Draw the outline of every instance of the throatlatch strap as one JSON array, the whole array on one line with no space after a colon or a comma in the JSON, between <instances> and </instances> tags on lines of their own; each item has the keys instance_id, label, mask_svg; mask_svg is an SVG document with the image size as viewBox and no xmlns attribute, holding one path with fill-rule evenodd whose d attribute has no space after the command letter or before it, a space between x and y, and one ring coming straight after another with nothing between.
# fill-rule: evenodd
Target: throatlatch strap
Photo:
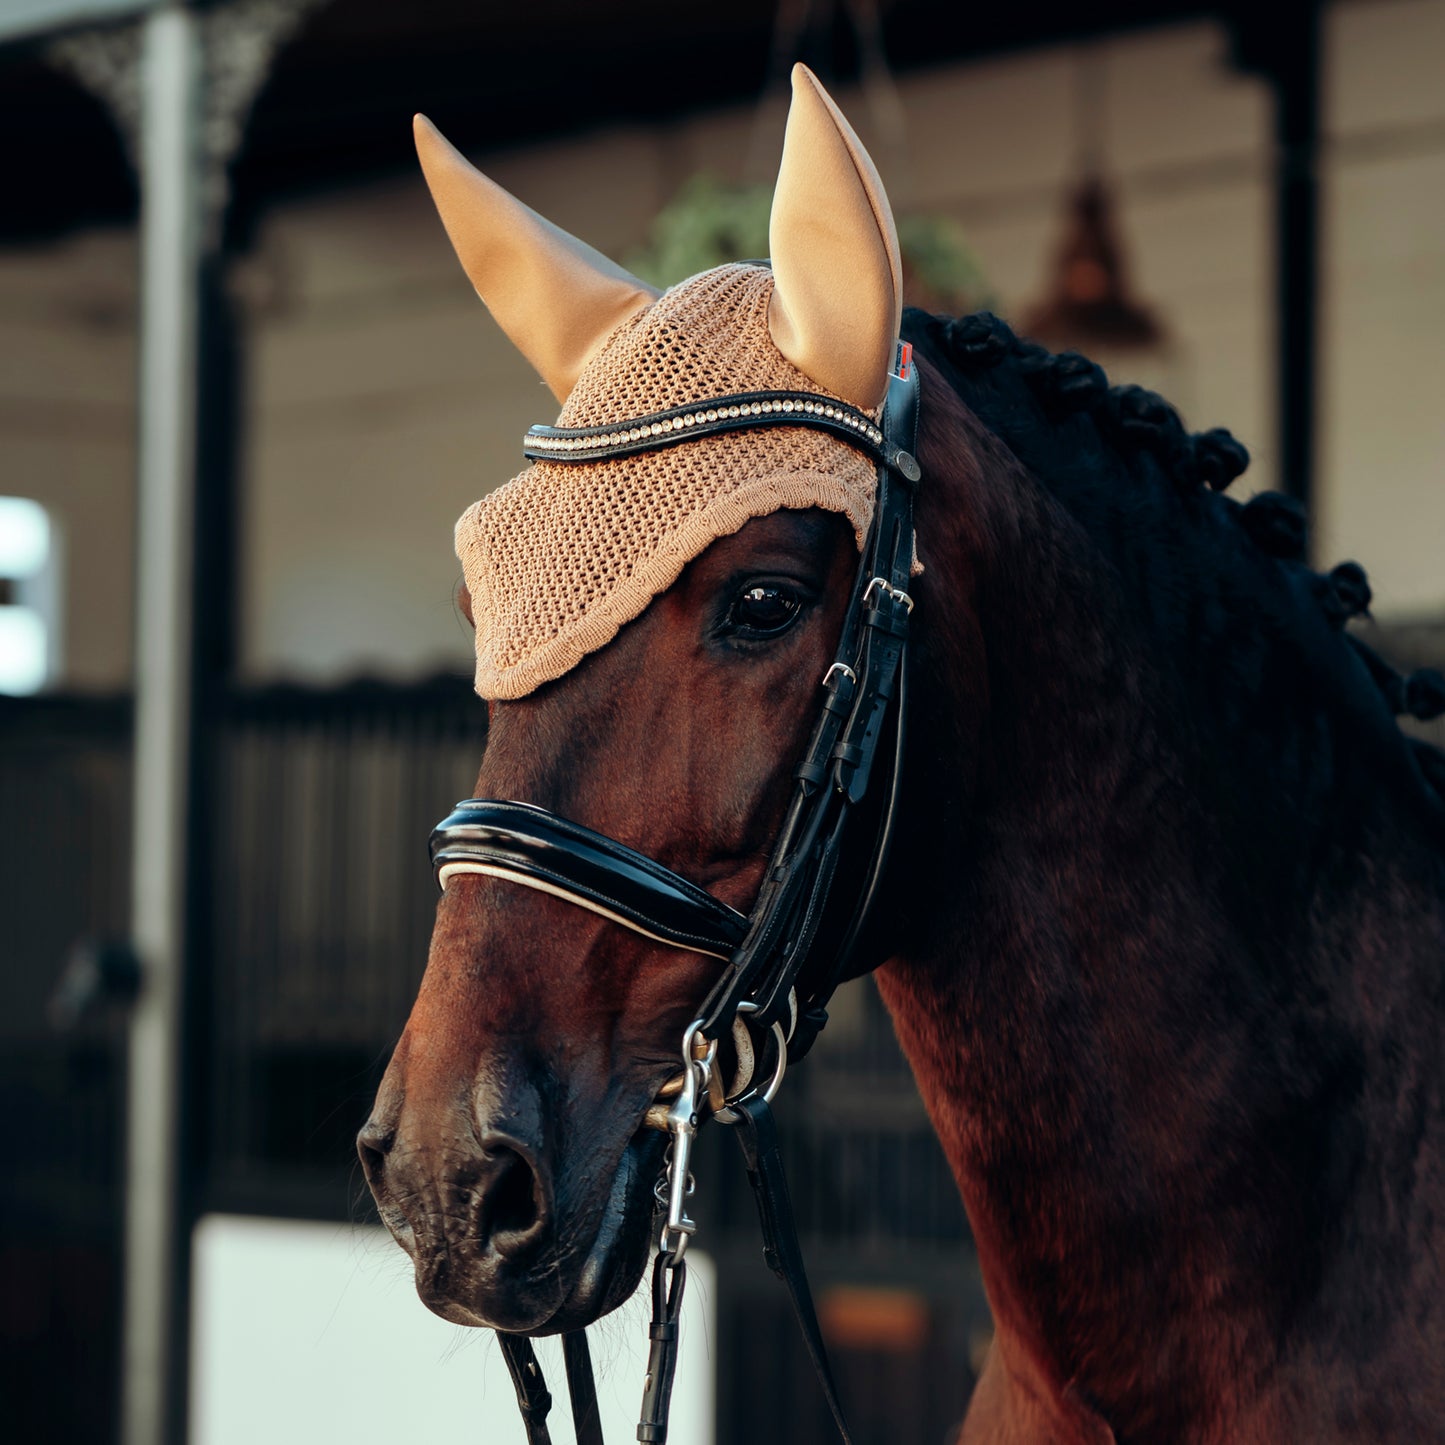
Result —
<instances>
[{"instance_id":1,"label":"throatlatch strap","mask_svg":"<svg viewBox=\"0 0 1445 1445\"><path fill-rule=\"evenodd\" d=\"M759 1213L766 1263L787 1287L794 1313L828 1405L844 1445L852 1443L817 1319L797 1236L772 1112L768 1103L759 1095L738 1104L736 1130Z\"/></svg>"},{"instance_id":2,"label":"throatlatch strap","mask_svg":"<svg viewBox=\"0 0 1445 1445\"><path fill-rule=\"evenodd\" d=\"M552 1400L530 1341L527 1337L498 1330L497 1336L515 1388L519 1410L523 1418L528 1445L551 1445L551 1438L546 1423Z\"/></svg>"}]
</instances>

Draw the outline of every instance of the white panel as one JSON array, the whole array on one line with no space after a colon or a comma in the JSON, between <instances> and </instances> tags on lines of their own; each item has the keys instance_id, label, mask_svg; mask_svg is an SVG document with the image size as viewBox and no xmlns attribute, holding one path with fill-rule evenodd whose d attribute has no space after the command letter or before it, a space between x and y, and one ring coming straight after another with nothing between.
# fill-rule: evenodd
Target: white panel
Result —
<instances>
[{"instance_id":1,"label":"white panel","mask_svg":"<svg viewBox=\"0 0 1445 1445\"><path fill-rule=\"evenodd\" d=\"M0 694L25 695L36 693L45 683L47 672L47 631L43 620L38 613L28 607L14 606L0 606Z\"/></svg>"},{"instance_id":2,"label":"white panel","mask_svg":"<svg viewBox=\"0 0 1445 1445\"><path fill-rule=\"evenodd\" d=\"M33 576L45 566L50 554L50 525L44 508L29 498L0 496L0 577L13 579Z\"/></svg>"},{"instance_id":3,"label":"white panel","mask_svg":"<svg viewBox=\"0 0 1445 1445\"><path fill-rule=\"evenodd\" d=\"M450 1326L426 1310L414 1293L410 1263L382 1229L211 1214L201 1221L194 1238L190 1445L316 1445L323 1441L451 1441L463 1445L521 1445L525 1438L506 1368L492 1332ZM671 1434L682 1445L711 1445L713 1438L714 1271L707 1257L691 1252ZM590 1332L605 1439L622 1442L634 1438L646 1357L646 1289ZM555 1445L573 1442L559 1345L544 1339L537 1347L555 1402L549 1423Z\"/></svg>"}]
</instances>

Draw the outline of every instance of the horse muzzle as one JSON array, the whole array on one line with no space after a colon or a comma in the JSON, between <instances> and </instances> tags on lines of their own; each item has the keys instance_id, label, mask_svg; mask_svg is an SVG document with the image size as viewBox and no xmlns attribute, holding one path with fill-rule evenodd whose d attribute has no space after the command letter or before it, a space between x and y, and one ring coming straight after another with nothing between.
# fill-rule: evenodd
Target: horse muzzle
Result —
<instances>
[{"instance_id":1,"label":"horse muzzle","mask_svg":"<svg viewBox=\"0 0 1445 1445\"><path fill-rule=\"evenodd\" d=\"M382 1220L414 1261L418 1293L431 1310L454 1322L512 1329L528 1329L550 1316L561 1302L556 1269L555 1193L542 1153L535 1143L513 1133L444 1129L435 1148L407 1147L403 1133L373 1118L358 1135L358 1152Z\"/></svg>"},{"instance_id":2,"label":"horse muzzle","mask_svg":"<svg viewBox=\"0 0 1445 1445\"><path fill-rule=\"evenodd\" d=\"M385 1089L374 1114L358 1135L358 1153L382 1220L413 1261L418 1295L433 1312L454 1323L526 1334L548 1334L591 1322L630 1296L645 1262L653 1200L649 1186L660 1165L663 1136L645 1128L618 1144L622 1160L610 1159L603 1139L559 1159L535 1099L508 1098L505 1127L477 1125L464 1104L447 1110L446 1119L421 1118L403 1105L388 1108Z\"/></svg>"}]
</instances>

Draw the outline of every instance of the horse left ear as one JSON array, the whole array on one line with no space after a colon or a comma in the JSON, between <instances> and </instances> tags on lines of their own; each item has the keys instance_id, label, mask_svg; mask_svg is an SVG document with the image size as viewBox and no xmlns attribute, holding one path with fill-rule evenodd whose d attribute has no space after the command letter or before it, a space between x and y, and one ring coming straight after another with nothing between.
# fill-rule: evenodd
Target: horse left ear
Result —
<instances>
[{"instance_id":1,"label":"horse left ear","mask_svg":"<svg viewBox=\"0 0 1445 1445\"><path fill-rule=\"evenodd\" d=\"M559 402L565 402L586 364L614 329L653 301L660 292L532 211L470 165L425 116L416 116L414 124L416 144L426 181L466 275L501 327L546 382Z\"/></svg>"},{"instance_id":2,"label":"horse left ear","mask_svg":"<svg viewBox=\"0 0 1445 1445\"><path fill-rule=\"evenodd\" d=\"M770 251L776 282L769 310L769 332L781 353L815 382L864 409L876 406L884 397L901 318L902 292L901 254L891 209L876 168L853 130L811 71L800 63L792 72L793 95L770 220Z\"/></svg>"}]
</instances>

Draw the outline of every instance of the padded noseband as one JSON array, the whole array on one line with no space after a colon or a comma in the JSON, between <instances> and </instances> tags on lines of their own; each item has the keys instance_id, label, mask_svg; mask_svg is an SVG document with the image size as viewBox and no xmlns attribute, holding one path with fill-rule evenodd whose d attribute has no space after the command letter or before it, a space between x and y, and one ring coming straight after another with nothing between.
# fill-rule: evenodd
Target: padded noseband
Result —
<instances>
[{"instance_id":1,"label":"padded noseband","mask_svg":"<svg viewBox=\"0 0 1445 1445\"><path fill-rule=\"evenodd\" d=\"M429 842L433 869L443 892L452 877L469 873L502 878L566 899L656 942L722 959L729 959L747 932L747 918L679 875L620 842L531 804L487 799L462 801L435 829Z\"/></svg>"}]
</instances>

